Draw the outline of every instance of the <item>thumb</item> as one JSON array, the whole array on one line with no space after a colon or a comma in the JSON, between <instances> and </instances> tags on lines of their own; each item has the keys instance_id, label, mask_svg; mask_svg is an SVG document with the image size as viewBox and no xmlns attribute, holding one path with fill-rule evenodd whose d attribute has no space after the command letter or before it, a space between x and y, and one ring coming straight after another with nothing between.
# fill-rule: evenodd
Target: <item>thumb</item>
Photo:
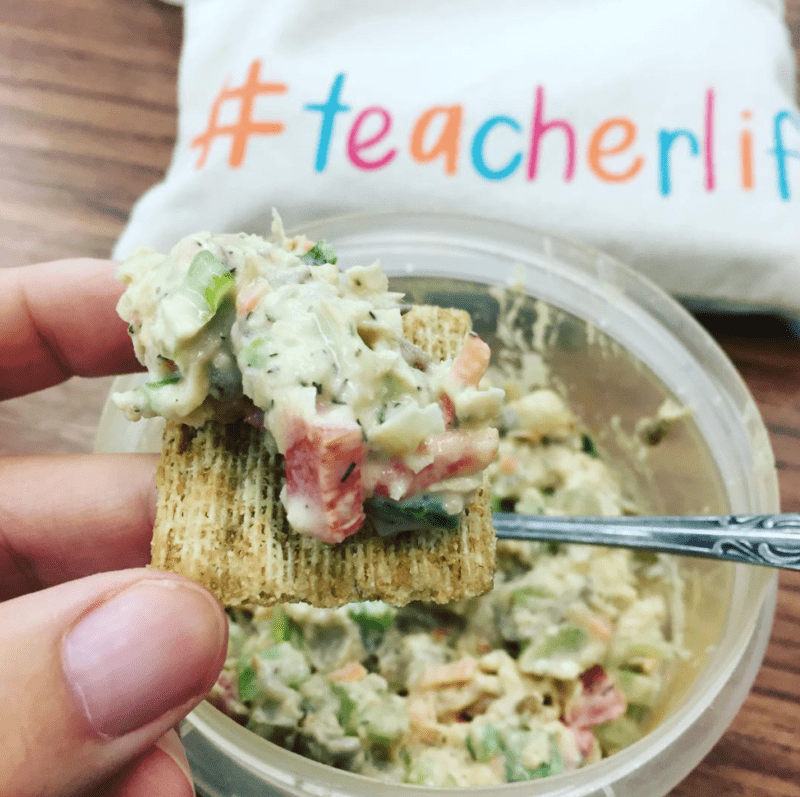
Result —
<instances>
[{"instance_id":1,"label":"thumb","mask_svg":"<svg viewBox=\"0 0 800 797\"><path fill-rule=\"evenodd\" d=\"M227 624L223 610L211 594L194 582L160 571L137 569L96 575L0 603L0 681L7 696L13 696L14 712L0 712L0 747L4 764L0 771L0 795L62 797L77 794L113 775L147 750L199 702L214 683L226 656Z\"/></svg>"}]
</instances>

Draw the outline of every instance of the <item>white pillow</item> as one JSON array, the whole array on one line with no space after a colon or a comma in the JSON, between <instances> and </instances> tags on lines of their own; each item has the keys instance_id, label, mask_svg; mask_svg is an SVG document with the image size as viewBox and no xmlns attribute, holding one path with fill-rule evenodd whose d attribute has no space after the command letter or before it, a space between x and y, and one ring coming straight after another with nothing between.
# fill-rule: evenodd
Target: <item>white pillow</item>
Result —
<instances>
[{"instance_id":1,"label":"white pillow","mask_svg":"<svg viewBox=\"0 0 800 797\"><path fill-rule=\"evenodd\" d=\"M393 0L185 0L185 38L179 81L179 134L168 177L140 200L114 254L124 256L140 243L168 249L181 235L195 231L267 230L271 207L277 207L290 228L323 216L352 211L404 209L466 213L509 220L594 245L628 262L675 294L711 302L714 307L770 308L790 312L800 310L800 117L795 101L794 64L780 0L675 0L659 4L632 0ZM246 85L257 87L249 101L242 100Z\"/></svg>"}]
</instances>

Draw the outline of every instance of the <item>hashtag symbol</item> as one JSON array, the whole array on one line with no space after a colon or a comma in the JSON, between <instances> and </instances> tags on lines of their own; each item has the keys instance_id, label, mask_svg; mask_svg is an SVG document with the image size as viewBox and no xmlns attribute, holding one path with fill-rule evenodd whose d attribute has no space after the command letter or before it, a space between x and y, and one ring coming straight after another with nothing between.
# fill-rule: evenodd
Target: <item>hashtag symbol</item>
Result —
<instances>
[{"instance_id":1,"label":"hashtag symbol","mask_svg":"<svg viewBox=\"0 0 800 797\"><path fill-rule=\"evenodd\" d=\"M245 83L238 87L231 89L228 79L212 105L207 129L191 141L191 148L200 148L200 155L195 168L200 169L205 163L213 141L218 137L231 136L231 147L229 155L229 165L234 168L239 167L243 161L248 140L253 135L276 134L283 131L284 125L278 122L259 122L253 120L253 109L256 98L261 95L286 93L287 85L279 83L262 83L259 79L261 60L254 60L250 66ZM223 103L236 100L239 104L239 114L235 123L226 125L218 124Z\"/></svg>"}]
</instances>

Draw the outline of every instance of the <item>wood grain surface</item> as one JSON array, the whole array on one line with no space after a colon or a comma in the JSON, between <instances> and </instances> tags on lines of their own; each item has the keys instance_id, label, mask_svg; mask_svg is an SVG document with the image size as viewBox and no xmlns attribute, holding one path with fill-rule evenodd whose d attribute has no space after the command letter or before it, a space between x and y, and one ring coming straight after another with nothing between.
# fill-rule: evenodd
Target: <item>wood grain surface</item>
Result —
<instances>
[{"instance_id":1,"label":"wood grain surface","mask_svg":"<svg viewBox=\"0 0 800 797\"><path fill-rule=\"evenodd\" d=\"M176 75L181 39L181 10L150 0L0 0L0 264L10 266L80 255L107 256L136 198L161 178L169 162L176 126ZM671 793L676 797L705 797L710 794L758 797L800 797L800 574L781 574L778 609L769 647L754 687L731 727L701 764ZM800 346L781 322L756 318L733 320L703 318L705 324L734 361L752 391L768 426L777 459L784 511L800 512ZM787 0L787 16L800 72L800 0Z\"/></svg>"}]
</instances>

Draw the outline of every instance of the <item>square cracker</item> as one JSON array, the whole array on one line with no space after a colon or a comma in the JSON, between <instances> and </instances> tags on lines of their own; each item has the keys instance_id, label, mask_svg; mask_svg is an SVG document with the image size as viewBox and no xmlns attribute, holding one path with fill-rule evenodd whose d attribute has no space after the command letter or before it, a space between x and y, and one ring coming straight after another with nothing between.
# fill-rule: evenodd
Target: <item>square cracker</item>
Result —
<instances>
[{"instance_id":1,"label":"square cracker","mask_svg":"<svg viewBox=\"0 0 800 797\"><path fill-rule=\"evenodd\" d=\"M166 427L157 479L159 497L152 546L152 567L176 572L203 583L227 606L303 601L321 607L339 606L352 601L379 599L398 606L417 600L443 603L484 593L492 587L495 564L495 538L486 484L463 514L458 530L433 529L381 538L368 526L340 544L332 545L291 531L279 498L284 479L283 460L269 434L244 422L225 425L210 422L199 429L172 422ZM404 335L436 359L455 356L470 327L469 316L462 311L417 306L404 316Z\"/></svg>"}]
</instances>

